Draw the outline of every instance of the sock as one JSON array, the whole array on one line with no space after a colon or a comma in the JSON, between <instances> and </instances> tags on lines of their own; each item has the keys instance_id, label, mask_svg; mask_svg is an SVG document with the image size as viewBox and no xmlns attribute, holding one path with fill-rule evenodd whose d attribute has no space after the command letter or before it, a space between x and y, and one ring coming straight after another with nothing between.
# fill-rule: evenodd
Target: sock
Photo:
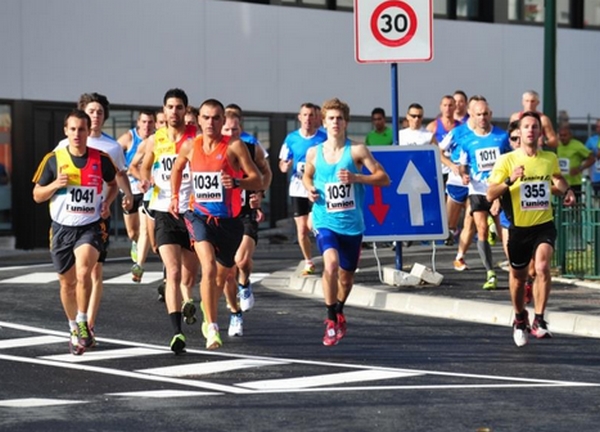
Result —
<instances>
[{"instance_id":1,"label":"sock","mask_svg":"<svg viewBox=\"0 0 600 432\"><path fill-rule=\"evenodd\" d=\"M335 310L336 310L336 314L343 314L343 312L344 302L338 300Z\"/></svg>"},{"instance_id":2,"label":"sock","mask_svg":"<svg viewBox=\"0 0 600 432\"><path fill-rule=\"evenodd\" d=\"M178 334L182 333L182 313L180 312L175 312L169 314L174 333L174 334Z\"/></svg>"},{"instance_id":3,"label":"sock","mask_svg":"<svg viewBox=\"0 0 600 432\"><path fill-rule=\"evenodd\" d=\"M327 315L329 320L331 320L335 322L337 322L336 306L338 305L334 304L332 305L326 305L327 311Z\"/></svg>"},{"instance_id":4,"label":"sock","mask_svg":"<svg viewBox=\"0 0 600 432\"><path fill-rule=\"evenodd\" d=\"M477 243L477 247L480 258L486 269L488 271L492 270L492 265L491 263L492 259L491 248L489 244L486 240L483 241L478 239Z\"/></svg>"},{"instance_id":5,"label":"sock","mask_svg":"<svg viewBox=\"0 0 600 432\"><path fill-rule=\"evenodd\" d=\"M238 285L244 288L248 288L248 287L250 284L250 280L246 280L245 284L238 281Z\"/></svg>"},{"instance_id":6,"label":"sock","mask_svg":"<svg viewBox=\"0 0 600 432\"><path fill-rule=\"evenodd\" d=\"M525 310L522 311L518 313L515 313L515 317L517 321L523 321L525 320L526 312Z\"/></svg>"},{"instance_id":7,"label":"sock","mask_svg":"<svg viewBox=\"0 0 600 432\"><path fill-rule=\"evenodd\" d=\"M535 314L535 319L536 321L540 321L544 319L543 316L544 316L543 313L541 314Z\"/></svg>"},{"instance_id":8,"label":"sock","mask_svg":"<svg viewBox=\"0 0 600 432\"><path fill-rule=\"evenodd\" d=\"M68 322L70 330L72 331L74 330L78 330L77 323L75 320L69 320Z\"/></svg>"},{"instance_id":9,"label":"sock","mask_svg":"<svg viewBox=\"0 0 600 432\"><path fill-rule=\"evenodd\" d=\"M85 313L78 311L76 318L76 323L83 322L87 322L88 320L87 313Z\"/></svg>"},{"instance_id":10,"label":"sock","mask_svg":"<svg viewBox=\"0 0 600 432\"><path fill-rule=\"evenodd\" d=\"M457 260L457 261L464 257L463 253L459 252L458 252L456 256L455 260Z\"/></svg>"}]
</instances>

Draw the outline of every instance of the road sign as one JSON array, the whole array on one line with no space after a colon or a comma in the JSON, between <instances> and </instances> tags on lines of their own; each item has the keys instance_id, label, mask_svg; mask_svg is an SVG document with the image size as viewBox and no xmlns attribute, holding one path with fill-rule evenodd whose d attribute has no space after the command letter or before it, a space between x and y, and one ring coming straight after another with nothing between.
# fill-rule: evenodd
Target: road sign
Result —
<instances>
[{"instance_id":1,"label":"road sign","mask_svg":"<svg viewBox=\"0 0 600 432\"><path fill-rule=\"evenodd\" d=\"M354 0L355 36L355 53L356 61L360 63L397 62L407 62L430 61L433 57L433 40L432 35L433 23L432 0Z\"/></svg>"},{"instance_id":2,"label":"road sign","mask_svg":"<svg viewBox=\"0 0 600 432\"><path fill-rule=\"evenodd\" d=\"M431 145L403 146L370 147L371 152L390 176L391 184L387 187L366 187L363 210L366 228L364 241L440 240L448 238L448 230L443 181L441 170L439 147Z\"/></svg>"}]
</instances>

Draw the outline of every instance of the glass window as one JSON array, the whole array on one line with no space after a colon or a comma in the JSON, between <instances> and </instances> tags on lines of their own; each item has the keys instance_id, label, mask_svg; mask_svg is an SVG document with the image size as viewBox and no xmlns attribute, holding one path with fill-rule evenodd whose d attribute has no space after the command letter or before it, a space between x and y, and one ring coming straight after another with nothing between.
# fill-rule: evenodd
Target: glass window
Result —
<instances>
[{"instance_id":1,"label":"glass window","mask_svg":"<svg viewBox=\"0 0 600 432\"><path fill-rule=\"evenodd\" d=\"M337 0L337 4L336 4L338 9L340 8L349 9L353 10L354 6L354 0Z\"/></svg>"},{"instance_id":2,"label":"glass window","mask_svg":"<svg viewBox=\"0 0 600 432\"><path fill-rule=\"evenodd\" d=\"M540 23L544 23L544 6L545 0L509 0L509 20ZM557 24L570 25L570 0L557 0Z\"/></svg>"},{"instance_id":3,"label":"glass window","mask_svg":"<svg viewBox=\"0 0 600 432\"><path fill-rule=\"evenodd\" d=\"M433 3L433 13L436 15L447 16L447 0L434 0Z\"/></svg>"},{"instance_id":4,"label":"glass window","mask_svg":"<svg viewBox=\"0 0 600 432\"><path fill-rule=\"evenodd\" d=\"M12 202L11 198L12 194L11 178L12 170L11 135L11 128L12 122L11 109L10 105L0 104L0 230L4 231L8 231L12 230Z\"/></svg>"},{"instance_id":5,"label":"glass window","mask_svg":"<svg viewBox=\"0 0 600 432\"><path fill-rule=\"evenodd\" d=\"M475 18L479 15L478 0L457 0L457 8L456 12L458 17L467 18Z\"/></svg>"},{"instance_id":6,"label":"glass window","mask_svg":"<svg viewBox=\"0 0 600 432\"><path fill-rule=\"evenodd\" d=\"M111 136L116 140L123 134L133 127L135 126L138 114L138 111L128 110L110 110L110 116L104 125L103 132Z\"/></svg>"},{"instance_id":7,"label":"glass window","mask_svg":"<svg viewBox=\"0 0 600 432\"><path fill-rule=\"evenodd\" d=\"M302 3L306 5L317 6L325 6L326 4L326 0L301 0Z\"/></svg>"},{"instance_id":8,"label":"glass window","mask_svg":"<svg viewBox=\"0 0 600 432\"><path fill-rule=\"evenodd\" d=\"M584 27L591 26L600 26L600 0L584 0Z\"/></svg>"}]
</instances>

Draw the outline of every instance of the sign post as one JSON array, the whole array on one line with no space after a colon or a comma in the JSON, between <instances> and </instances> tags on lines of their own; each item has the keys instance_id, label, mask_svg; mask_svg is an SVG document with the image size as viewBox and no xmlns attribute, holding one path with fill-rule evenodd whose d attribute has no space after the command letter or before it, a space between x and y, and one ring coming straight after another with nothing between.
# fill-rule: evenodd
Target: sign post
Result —
<instances>
[{"instance_id":1,"label":"sign post","mask_svg":"<svg viewBox=\"0 0 600 432\"><path fill-rule=\"evenodd\" d=\"M394 144L398 146L399 124L397 69L397 62L422 62L431 61L433 57L433 17L432 0L354 0L355 36L355 58L358 63L391 63L392 122L394 138ZM402 246L399 241L396 245L396 267L399 271L402 267Z\"/></svg>"}]
</instances>

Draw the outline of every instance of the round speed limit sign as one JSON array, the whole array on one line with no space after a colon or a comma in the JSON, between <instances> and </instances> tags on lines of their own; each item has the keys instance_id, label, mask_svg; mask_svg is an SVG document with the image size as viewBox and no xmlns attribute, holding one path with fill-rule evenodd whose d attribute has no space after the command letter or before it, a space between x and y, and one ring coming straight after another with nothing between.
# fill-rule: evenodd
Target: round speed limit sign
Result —
<instances>
[{"instance_id":1,"label":"round speed limit sign","mask_svg":"<svg viewBox=\"0 0 600 432\"><path fill-rule=\"evenodd\" d=\"M378 62L404 62L429 61L433 58L432 39L432 0L355 0L355 44L356 60L361 63Z\"/></svg>"}]
</instances>

